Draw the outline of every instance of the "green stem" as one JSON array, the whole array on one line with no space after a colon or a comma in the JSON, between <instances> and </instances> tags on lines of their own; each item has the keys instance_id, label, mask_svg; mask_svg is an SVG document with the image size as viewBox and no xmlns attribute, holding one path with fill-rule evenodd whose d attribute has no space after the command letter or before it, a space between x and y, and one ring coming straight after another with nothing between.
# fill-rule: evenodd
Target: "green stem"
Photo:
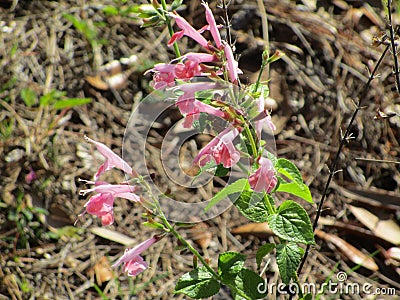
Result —
<instances>
[{"instance_id":1,"label":"green stem","mask_svg":"<svg viewBox=\"0 0 400 300\"><path fill-rule=\"evenodd\" d=\"M210 266L197 250L178 233L174 228L168 221L165 216L160 206L158 198L153 195L149 186L148 183L143 180L142 179L142 183L146 188L150 196L154 202L156 208L159 214L159 217L169 232L171 233L185 246L200 260L203 265L213 276L216 281L222 282L221 278ZM251 300L251 298L247 296L244 292L236 288L236 286L224 283L228 286L237 294L246 299Z\"/></svg>"},{"instance_id":2,"label":"green stem","mask_svg":"<svg viewBox=\"0 0 400 300\"><path fill-rule=\"evenodd\" d=\"M267 207L268 213L270 215L275 214L276 212L276 211L275 207L272 206L269 200L269 198L270 197L266 196L267 198L265 202Z\"/></svg>"},{"instance_id":3,"label":"green stem","mask_svg":"<svg viewBox=\"0 0 400 300\"><path fill-rule=\"evenodd\" d=\"M268 57L269 59L268 54L265 49L262 55L262 62L261 66L256 83L255 82L254 90L252 91L253 93L257 92L258 88L260 84L262 74L264 70L267 65ZM267 54L265 56L264 53L266 53Z\"/></svg>"},{"instance_id":4,"label":"green stem","mask_svg":"<svg viewBox=\"0 0 400 300\"><path fill-rule=\"evenodd\" d=\"M294 279L296 284L297 284L298 288L299 298L303 298L304 297L301 286L300 287L300 282L297 274L295 271L295 275Z\"/></svg>"},{"instance_id":5,"label":"green stem","mask_svg":"<svg viewBox=\"0 0 400 300\"><path fill-rule=\"evenodd\" d=\"M161 0L161 4L163 9L163 14L166 21L167 26L171 37L173 36L174 32L173 28L171 24L171 19L166 12L167 12L167 5L165 0ZM173 45L175 53L177 58L181 57L181 54L177 43L176 41Z\"/></svg>"},{"instance_id":6,"label":"green stem","mask_svg":"<svg viewBox=\"0 0 400 300\"><path fill-rule=\"evenodd\" d=\"M244 129L246 136L250 142L251 147L253 154L252 156L254 157L258 156L258 153L257 146L254 139L250 129L248 125L245 121L243 117L244 116L239 116L239 118L245 125L244 124Z\"/></svg>"}]
</instances>

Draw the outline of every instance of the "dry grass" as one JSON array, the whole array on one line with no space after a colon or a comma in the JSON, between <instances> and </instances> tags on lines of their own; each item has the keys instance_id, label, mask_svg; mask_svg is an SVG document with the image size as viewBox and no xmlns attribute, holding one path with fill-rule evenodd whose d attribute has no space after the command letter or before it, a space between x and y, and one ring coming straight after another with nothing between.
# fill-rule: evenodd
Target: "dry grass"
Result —
<instances>
[{"instance_id":1,"label":"dry grass","mask_svg":"<svg viewBox=\"0 0 400 300\"><path fill-rule=\"evenodd\" d=\"M84 187L77 178L90 179L100 161L93 159L93 149L82 140L85 134L110 146L118 152L133 105L150 92L147 78L141 74L151 63L172 59L172 51L166 48L167 30L140 29L138 21L125 17L107 17L102 11L103 5L115 5L115 1L10 1L0 8L0 148L2 154L0 164L0 299L97 299L101 297L95 285L110 299L161 299L185 299L172 293L177 278L192 267L192 257L187 253L176 250L176 240L167 237L145 254L151 268L136 278L130 279L115 269L107 279L108 264L121 254L124 246L93 234L90 230L100 224L97 219L87 216L75 227L71 227L87 199L79 198L78 190ZM266 4L270 29L271 49L283 50L287 55L271 69L271 96L279 103L273 118L278 127L276 138L278 156L294 160L302 172L317 201L328 173L327 165L334 156L339 140L340 129L346 124L368 75L365 65L371 69L383 49L370 47L372 36L377 34L385 27L383 9L376 3L362 5L361 1L337 1L335 6L328 1L318 1L321 7L313 12L292 2L272 0ZM353 129L354 139L344 151L340 165L343 171L335 176L335 184L340 187L358 187L367 194L375 188L398 193L400 184L399 166L391 163L378 163L354 160L359 157L399 161L400 120L398 116L388 120L374 120L377 109L400 112L400 106L392 75L392 60L387 58L368 95L367 104ZM263 46L257 2L249 1L231 6L237 52L241 54L240 66L244 71L243 81L254 78ZM203 252L215 262L219 251L241 251L250 257L249 265L256 269L254 257L257 246L273 237L233 236L229 230L248 222L233 208L206 223L212 235L211 245ZM338 262L340 270L349 271L355 266L330 244L319 240L301 276L302 281L321 283L330 276ZM83 77L95 74L104 63L134 54L139 57L138 63L131 68L127 86L117 91L99 91L87 84ZM142 209L118 199L115 210L116 222L109 229L125 234L139 243L153 233L140 225ZM375 287L399 287L399 275L393 266L385 266L383 257L378 254L376 259L381 271L373 272L362 268L349 274L350 281L360 283L369 282ZM92 103L70 109L57 110L49 106L38 106L37 99L53 90L64 91L68 97L93 98ZM350 199L337 187L330 195L323 214L349 224L358 223L344 204ZM105 22L97 27L98 35L92 43L63 17L66 12L91 24ZM376 250L374 242L334 228L324 227L326 231L337 234L369 254ZM182 14L202 25L202 14L196 4L188 4ZM21 93L25 88L34 91L37 96L35 105L29 106L22 100ZM272 260L266 274L270 283L279 281L276 263ZM399 202L394 199L389 213L394 218L399 217ZM39 177L29 184L24 180L31 167ZM229 299L229 291L222 290L215 299ZM189 230L182 230L182 234L193 240L197 237ZM118 181L122 175L116 172L109 174L111 180ZM382 196L378 201L385 210L389 205ZM358 299L353 295L343 295L342 299ZM313 219L315 208L307 206ZM48 211L47 216L37 207Z\"/></svg>"}]
</instances>

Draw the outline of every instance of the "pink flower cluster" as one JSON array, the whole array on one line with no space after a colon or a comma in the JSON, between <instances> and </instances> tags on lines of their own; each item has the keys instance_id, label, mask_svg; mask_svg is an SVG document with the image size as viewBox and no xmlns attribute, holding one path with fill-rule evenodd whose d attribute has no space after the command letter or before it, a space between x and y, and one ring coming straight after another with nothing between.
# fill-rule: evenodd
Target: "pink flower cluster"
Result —
<instances>
[{"instance_id":1,"label":"pink flower cluster","mask_svg":"<svg viewBox=\"0 0 400 300\"><path fill-rule=\"evenodd\" d=\"M91 197L84 206L85 210L80 216L84 215L86 212L100 218L103 226L110 225L114 222L113 208L115 197L123 198L135 202L140 202L141 198L135 193L139 187L130 185L126 183L122 184L110 184L106 182L98 180L101 174L113 168L119 169L134 177L138 176L136 172L130 167L128 163L121 158L105 145L89 138L85 137L86 141L93 143L98 151L105 157L105 161L100 167L94 176L94 181L87 181L87 183L95 185L93 188L81 190L79 195L85 195L91 192L97 193ZM130 276L134 276L140 273L148 267L148 265L139 254L148 248L160 238L154 237L129 250L127 249L125 253L113 266L117 266L124 262L124 270Z\"/></svg>"},{"instance_id":2,"label":"pink flower cluster","mask_svg":"<svg viewBox=\"0 0 400 300\"><path fill-rule=\"evenodd\" d=\"M169 14L174 19L176 24L181 30L175 33L168 42L168 46L172 46L175 42L185 36L189 37L201 45L207 53L188 53L179 58L174 60L168 64L161 63L156 65L149 72L154 72L153 81L153 87L156 89L162 89L166 87L170 87L175 85L175 80L187 81L196 76L202 76L214 74L223 74L221 69L214 71L214 67L205 65L205 63L215 63L226 64L226 68L230 81L236 85L238 82L238 73L240 72L237 61L234 59L233 52L229 44L222 40L220 35L219 30L212 12L207 3L203 2L202 4L205 8L206 20L208 24L199 30L197 30L182 17L176 14ZM214 41L214 45L205 39L202 34L206 30L210 31ZM181 62L174 63L177 59ZM220 59L223 55L224 59Z\"/></svg>"},{"instance_id":3,"label":"pink flower cluster","mask_svg":"<svg viewBox=\"0 0 400 300\"><path fill-rule=\"evenodd\" d=\"M237 62L234 58L232 49L229 44L221 39L218 26L211 10L207 4L203 2L206 17L207 25L199 30L194 29L184 18L176 14L170 15L181 30L175 33L168 42L168 46L172 46L175 42L185 36L189 37L202 46L207 53L188 53L179 58L172 61L168 64L158 64L150 71L154 73L153 80L153 88L158 89L175 86L175 81L180 80L186 82L196 76L218 75L223 74L223 69L216 69L205 64L210 63L219 64L225 67L230 83L237 84L239 71ZM230 121L230 124L241 123L230 120L230 116L224 111L195 99L196 92L215 89L217 84L213 82L200 82L196 83L188 83L179 85L176 89L184 93L178 97L176 104L185 118L183 125L186 129L192 127L194 121L199 118L200 113L206 113ZM205 148L204 147L193 161L203 167L212 160L217 164L221 164L226 168L230 168L240 160L240 152L235 148L233 141L242 131L241 127L231 125L216 136ZM277 181L271 161L266 158L258 158L260 167L249 179L251 187L258 192L264 190L269 193L275 186ZM265 109L262 95L257 101L257 110L259 114L253 120L257 136L261 139L261 132L264 125L268 126L273 131L275 127L269 114ZM214 42L207 41L202 34L206 29L210 32Z\"/></svg>"}]
</instances>

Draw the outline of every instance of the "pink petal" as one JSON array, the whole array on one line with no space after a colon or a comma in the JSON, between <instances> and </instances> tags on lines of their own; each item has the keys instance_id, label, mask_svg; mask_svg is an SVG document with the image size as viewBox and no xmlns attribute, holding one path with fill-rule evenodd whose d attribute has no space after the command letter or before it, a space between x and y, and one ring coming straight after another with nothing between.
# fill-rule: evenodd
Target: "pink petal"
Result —
<instances>
[{"instance_id":1,"label":"pink petal","mask_svg":"<svg viewBox=\"0 0 400 300\"><path fill-rule=\"evenodd\" d=\"M233 144L234 138L239 134L239 130L231 127L224 130L217 136L207 145L203 148L195 158L193 163L198 163L203 166L213 158L217 164L222 163L224 167L228 168L237 163L240 158L240 154Z\"/></svg>"},{"instance_id":2,"label":"pink petal","mask_svg":"<svg viewBox=\"0 0 400 300\"><path fill-rule=\"evenodd\" d=\"M202 46L206 48L208 48L208 44L207 40L182 17L176 14L170 14L171 17L175 19L177 25L183 32L183 34L181 33L177 34L175 33L168 43L169 47L171 45L178 39L185 35L191 38L197 42Z\"/></svg>"},{"instance_id":3,"label":"pink petal","mask_svg":"<svg viewBox=\"0 0 400 300\"><path fill-rule=\"evenodd\" d=\"M145 262L141 256L137 255L129 261L124 264L124 266L123 270L128 273L128 276L136 276L148 268L148 266L147 262Z\"/></svg>"},{"instance_id":4,"label":"pink petal","mask_svg":"<svg viewBox=\"0 0 400 300\"><path fill-rule=\"evenodd\" d=\"M229 77L231 82L235 84L238 82L238 78L237 63L234 58L232 50L230 46L226 43L225 42L224 48L224 52L226 57L227 63L227 69Z\"/></svg>"},{"instance_id":5,"label":"pink petal","mask_svg":"<svg viewBox=\"0 0 400 300\"><path fill-rule=\"evenodd\" d=\"M32 184L30 183L38 178L35 172L32 167L30 167L30 171L25 177L25 182L28 184Z\"/></svg>"},{"instance_id":6,"label":"pink petal","mask_svg":"<svg viewBox=\"0 0 400 300\"><path fill-rule=\"evenodd\" d=\"M139 244L135 247L131 249L126 249L124 254L112 265L112 267L116 267L120 265L121 263L130 261L134 259L144 251L146 250L161 238L155 236Z\"/></svg>"},{"instance_id":7,"label":"pink petal","mask_svg":"<svg viewBox=\"0 0 400 300\"><path fill-rule=\"evenodd\" d=\"M89 142L94 143L97 149L106 159L104 163L102 164L97 172L94 176L94 180L96 181L102 173L103 173L115 167L133 176L137 177L136 171L135 174L132 169L127 162L126 162L121 158L105 145L99 142L97 142L85 136L85 140Z\"/></svg>"},{"instance_id":8,"label":"pink petal","mask_svg":"<svg viewBox=\"0 0 400 300\"><path fill-rule=\"evenodd\" d=\"M270 193L275 187L277 183L277 179L275 173L272 162L268 159L263 157L259 159L259 168L249 178L249 183L251 187L254 191L259 192L266 191L264 192Z\"/></svg>"},{"instance_id":9,"label":"pink petal","mask_svg":"<svg viewBox=\"0 0 400 300\"><path fill-rule=\"evenodd\" d=\"M103 226L107 226L113 224L114 220L114 216L113 213L109 213L101 217L101 221Z\"/></svg>"},{"instance_id":10,"label":"pink petal","mask_svg":"<svg viewBox=\"0 0 400 300\"><path fill-rule=\"evenodd\" d=\"M221 38L215 19L212 12L207 3L203 2L202 1L202 5L205 7L206 19L209 25L209 29L213 38L218 49L220 49L222 45Z\"/></svg>"}]
</instances>

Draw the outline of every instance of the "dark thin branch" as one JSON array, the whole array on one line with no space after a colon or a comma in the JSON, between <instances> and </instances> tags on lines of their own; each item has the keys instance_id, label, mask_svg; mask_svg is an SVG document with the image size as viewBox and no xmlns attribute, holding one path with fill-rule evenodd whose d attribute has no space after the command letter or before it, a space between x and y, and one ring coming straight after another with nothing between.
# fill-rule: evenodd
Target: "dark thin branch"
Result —
<instances>
[{"instance_id":1,"label":"dark thin branch","mask_svg":"<svg viewBox=\"0 0 400 300\"><path fill-rule=\"evenodd\" d=\"M224 19L226 30L226 36L228 44L232 47L232 41L231 32L230 30L231 26L228 13L228 7L230 4L230 0L227 5L226 0L222 0L221 2L223 11L224 11Z\"/></svg>"},{"instance_id":2,"label":"dark thin branch","mask_svg":"<svg viewBox=\"0 0 400 300\"><path fill-rule=\"evenodd\" d=\"M399 67L398 63L396 46L395 39L395 33L393 27L392 21L391 6L391 0L388 0L387 6L388 12L389 25L390 37L392 52L394 64L394 74L396 81L396 88L398 93L400 93L400 82Z\"/></svg>"},{"instance_id":3,"label":"dark thin branch","mask_svg":"<svg viewBox=\"0 0 400 300\"><path fill-rule=\"evenodd\" d=\"M313 232L316 229L321 213L324 202L328 194L328 190L331 182L335 173L336 173L340 155L342 151L344 146L347 142L350 135L350 131L353 124L358 113L362 108L363 102L365 101L371 82L375 78L375 74L377 70L382 62L390 47L388 44L378 61L375 67L371 73L362 93L358 104L352 116L344 134L341 139L340 144L333 162L330 167L330 173L327 181L320 201L318 207L315 219L313 225ZM305 252L299 267L296 274L300 274L307 258L310 249L310 245L307 245Z\"/></svg>"}]
</instances>

